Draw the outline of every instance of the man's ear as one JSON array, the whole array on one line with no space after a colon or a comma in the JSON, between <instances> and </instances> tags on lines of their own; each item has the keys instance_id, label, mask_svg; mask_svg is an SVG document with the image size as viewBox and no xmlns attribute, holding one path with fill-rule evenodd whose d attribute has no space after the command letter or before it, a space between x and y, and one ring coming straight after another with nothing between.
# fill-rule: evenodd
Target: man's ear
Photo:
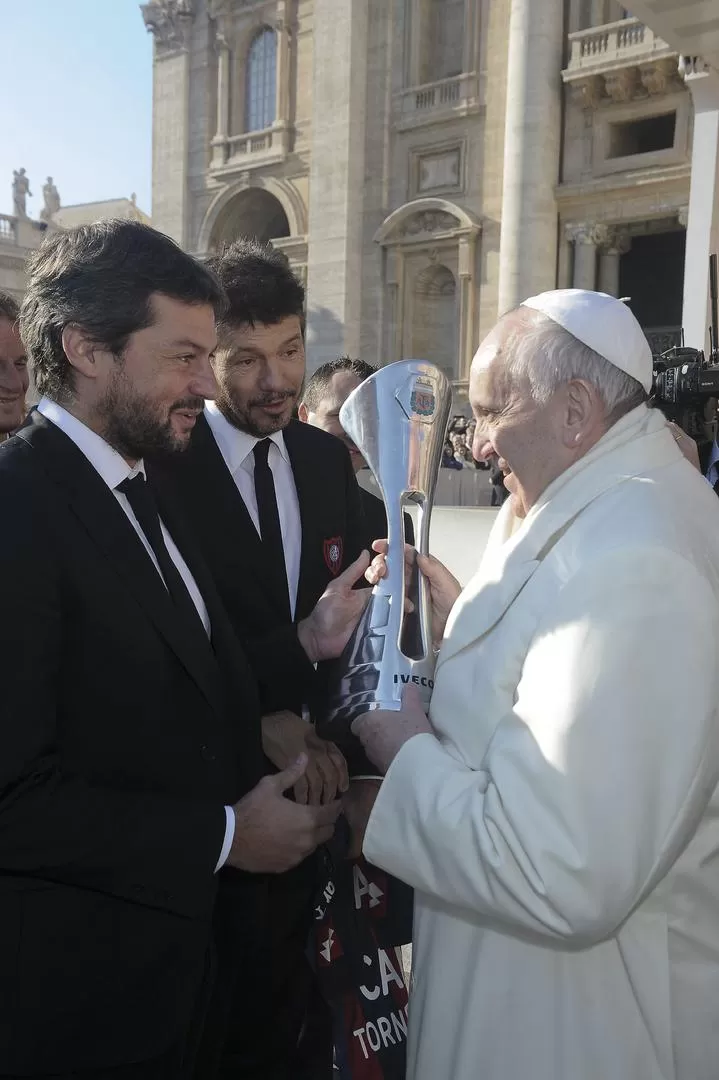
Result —
<instances>
[{"instance_id":1,"label":"man's ear","mask_svg":"<svg viewBox=\"0 0 719 1080\"><path fill-rule=\"evenodd\" d=\"M80 373L89 378L97 377L98 372L95 359L96 343L92 341L85 330L76 324L69 324L62 331L62 343L65 354L71 366Z\"/></svg>"},{"instance_id":2,"label":"man's ear","mask_svg":"<svg viewBox=\"0 0 719 1080\"><path fill-rule=\"evenodd\" d=\"M305 402L300 402L298 406L297 414L300 421L304 423L308 423L309 411L308 407Z\"/></svg>"},{"instance_id":3,"label":"man's ear","mask_svg":"<svg viewBox=\"0 0 719 1080\"><path fill-rule=\"evenodd\" d=\"M577 448L581 445L593 423L595 411L595 392L592 386L583 380L579 379L572 379L566 386L566 400L563 430L563 440L567 448Z\"/></svg>"}]
</instances>

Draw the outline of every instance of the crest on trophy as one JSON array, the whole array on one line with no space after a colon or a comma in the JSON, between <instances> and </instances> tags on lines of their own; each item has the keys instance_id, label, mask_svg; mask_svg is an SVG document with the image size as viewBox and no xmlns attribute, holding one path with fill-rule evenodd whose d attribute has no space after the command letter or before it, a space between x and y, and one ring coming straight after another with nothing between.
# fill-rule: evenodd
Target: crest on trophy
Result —
<instances>
[{"instance_id":1,"label":"crest on trophy","mask_svg":"<svg viewBox=\"0 0 719 1080\"><path fill-rule=\"evenodd\" d=\"M422 419L432 417L435 411L435 398L434 387L432 381L426 378L418 377L415 381L414 387L411 392L409 403L410 411Z\"/></svg>"}]
</instances>

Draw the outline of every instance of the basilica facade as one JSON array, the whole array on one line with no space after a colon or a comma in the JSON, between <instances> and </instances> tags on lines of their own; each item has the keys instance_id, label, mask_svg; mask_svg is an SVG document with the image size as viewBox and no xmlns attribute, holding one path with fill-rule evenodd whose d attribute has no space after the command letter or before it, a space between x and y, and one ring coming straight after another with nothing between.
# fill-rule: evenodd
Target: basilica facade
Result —
<instances>
[{"instance_id":1,"label":"basilica facade","mask_svg":"<svg viewBox=\"0 0 719 1080\"><path fill-rule=\"evenodd\" d=\"M412 356L430 359L446 370L462 398L475 346L500 314L533 292L575 284L628 297L657 349L678 340L691 174L693 103L685 58L614 0L322 0L150 0L141 11L154 40L153 224L201 256L242 235L258 236L283 250L307 287L308 358L311 368L346 351L376 364Z\"/></svg>"}]
</instances>

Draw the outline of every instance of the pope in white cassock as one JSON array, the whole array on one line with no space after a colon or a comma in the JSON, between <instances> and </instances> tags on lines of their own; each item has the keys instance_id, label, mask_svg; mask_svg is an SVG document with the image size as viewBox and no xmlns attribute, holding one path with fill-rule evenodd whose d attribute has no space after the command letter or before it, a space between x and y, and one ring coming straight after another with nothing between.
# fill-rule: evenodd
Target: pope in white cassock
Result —
<instances>
[{"instance_id":1,"label":"pope in white cassock","mask_svg":"<svg viewBox=\"0 0 719 1080\"><path fill-rule=\"evenodd\" d=\"M409 1080L717 1080L719 1065L719 500L701 475L685 460L662 415L645 404L653 376L650 350L634 317L622 302L601 294L569 290L536 296L505 317L479 348L471 369L470 398L478 422L473 450L478 459L497 453L512 497L501 509L480 568L463 592L440 563L420 560L430 580L440 648L429 722L410 693L400 713L369 713L354 724L370 756L386 774L366 827L364 854L417 889L410 1021ZM379 554L367 575L384 573L384 556Z\"/></svg>"}]
</instances>

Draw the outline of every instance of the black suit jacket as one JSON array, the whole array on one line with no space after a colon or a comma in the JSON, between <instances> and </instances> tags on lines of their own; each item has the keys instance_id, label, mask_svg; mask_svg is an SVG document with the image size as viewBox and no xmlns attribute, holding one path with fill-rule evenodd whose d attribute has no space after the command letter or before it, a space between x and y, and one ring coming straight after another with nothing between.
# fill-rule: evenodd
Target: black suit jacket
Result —
<instances>
[{"instance_id":1,"label":"black suit jacket","mask_svg":"<svg viewBox=\"0 0 719 1080\"><path fill-rule=\"evenodd\" d=\"M184 1036L205 971L217 877L214 872L225 832L225 804L235 801L259 780L262 767L256 688L209 576L168 500L159 509L204 597L212 624L212 643L190 643L177 624L172 603L141 542L113 494L71 439L35 412L24 429L0 448L0 563L3 567L1 652L3 667L0 738L0 1073L66 1073L155 1058ZM245 878L254 906L256 882Z\"/></svg>"},{"instance_id":2,"label":"black suit jacket","mask_svg":"<svg viewBox=\"0 0 719 1080\"><path fill-rule=\"evenodd\" d=\"M303 704L314 704L321 695L324 684L323 671L316 672L297 640L296 623L307 616L331 580L356 559L369 542L358 489L348 453L341 441L323 431L293 419L283 433L298 494L302 534L300 570L294 623L278 600L274 586L277 568L272 566L255 527L204 416L199 418L187 452L149 467L157 487L182 503L236 633L240 638L258 682L264 713L286 708L299 713Z\"/></svg>"},{"instance_id":3,"label":"black suit jacket","mask_svg":"<svg viewBox=\"0 0 719 1080\"><path fill-rule=\"evenodd\" d=\"M377 539L383 539L387 537L387 519L385 505L381 498L364 488L360 487L360 491L363 512L370 543ZM406 542L412 545L415 543L413 522L409 514L404 513L405 537Z\"/></svg>"},{"instance_id":4,"label":"black suit jacket","mask_svg":"<svg viewBox=\"0 0 719 1080\"><path fill-rule=\"evenodd\" d=\"M276 587L278 567L272 565L205 417L199 417L189 447L183 454L148 465L154 484L171 499L180 501L258 682L263 712L285 709L300 713L304 704L319 707L325 690L326 665L312 666L297 638L295 623L308 615L331 580L355 560L368 542L358 489L347 450L340 440L320 430L293 420L283 432L298 496L302 535L300 569L294 623ZM316 861L313 856L291 872L275 878L269 886L269 937L273 952L274 1050L285 1060L287 1076L301 1074L294 1052L304 1023L315 1030L308 1039L307 1058L313 1062L312 1076L331 1075L331 1036L326 1016L304 1015L310 996L310 975L305 955L314 891L318 882ZM228 1038L228 1047L237 1042L234 1020L216 1042ZM261 1058L241 1035L245 1058ZM225 936L224 920L215 921L218 945ZM214 1003L211 1018L220 1010ZM230 1006L234 1019L238 1008ZM224 978L220 956L220 979Z\"/></svg>"}]
</instances>

